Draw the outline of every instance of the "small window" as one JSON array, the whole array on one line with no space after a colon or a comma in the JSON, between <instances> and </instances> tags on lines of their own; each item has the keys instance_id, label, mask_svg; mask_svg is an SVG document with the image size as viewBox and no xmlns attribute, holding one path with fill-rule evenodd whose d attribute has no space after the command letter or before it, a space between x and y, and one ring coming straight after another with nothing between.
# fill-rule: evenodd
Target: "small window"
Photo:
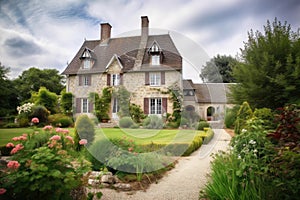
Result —
<instances>
[{"instance_id":1,"label":"small window","mask_svg":"<svg viewBox=\"0 0 300 200\"><path fill-rule=\"evenodd\" d=\"M151 64L154 65L160 65L160 55L151 55Z\"/></svg>"},{"instance_id":2,"label":"small window","mask_svg":"<svg viewBox=\"0 0 300 200\"><path fill-rule=\"evenodd\" d=\"M88 109L88 99L87 98L83 98L82 101L82 113L88 113L89 112Z\"/></svg>"},{"instance_id":3,"label":"small window","mask_svg":"<svg viewBox=\"0 0 300 200\"><path fill-rule=\"evenodd\" d=\"M120 85L120 74L112 74L111 79L112 77L112 84L113 86L117 86Z\"/></svg>"},{"instance_id":4,"label":"small window","mask_svg":"<svg viewBox=\"0 0 300 200\"><path fill-rule=\"evenodd\" d=\"M88 86L89 84L89 76L83 76L83 82L84 86Z\"/></svg>"},{"instance_id":5,"label":"small window","mask_svg":"<svg viewBox=\"0 0 300 200\"><path fill-rule=\"evenodd\" d=\"M91 60L89 59L84 59L83 64L83 69L90 69L91 65Z\"/></svg>"},{"instance_id":6,"label":"small window","mask_svg":"<svg viewBox=\"0 0 300 200\"><path fill-rule=\"evenodd\" d=\"M160 86L161 84L161 73L157 72L159 73L151 73L149 74L150 78L150 86Z\"/></svg>"},{"instance_id":7,"label":"small window","mask_svg":"<svg viewBox=\"0 0 300 200\"><path fill-rule=\"evenodd\" d=\"M190 90L192 89L188 90L187 89L183 91L184 96L194 96L194 90Z\"/></svg>"},{"instance_id":8,"label":"small window","mask_svg":"<svg viewBox=\"0 0 300 200\"><path fill-rule=\"evenodd\" d=\"M162 114L162 99L160 98L151 98L150 101L150 114Z\"/></svg>"},{"instance_id":9,"label":"small window","mask_svg":"<svg viewBox=\"0 0 300 200\"><path fill-rule=\"evenodd\" d=\"M118 113L119 109L118 99L116 98L113 99L113 104L112 113Z\"/></svg>"}]
</instances>

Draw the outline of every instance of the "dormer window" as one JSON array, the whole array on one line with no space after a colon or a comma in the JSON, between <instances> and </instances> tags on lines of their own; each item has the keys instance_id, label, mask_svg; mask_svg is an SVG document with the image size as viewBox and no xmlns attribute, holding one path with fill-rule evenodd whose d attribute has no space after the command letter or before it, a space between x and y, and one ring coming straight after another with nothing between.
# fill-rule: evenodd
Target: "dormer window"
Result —
<instances>
[{"instance_id":1,"label":"dormer window","mask_svg":"<svg viewBox=\"0 0 300 200\"><path fill-rule=\"evenodd\" d=\"M87 48L86 47L81 57L80 58L82 61L82 69L90 69L91 67L93 58L92 57L92 50L91 50Z\"/></svg>"},{"instance_id":2,"label":"dormer window","mask_svg":"<svg viewBox=\"0 0 300 200\"><path fill-rule=\"evenodd\" d=\"M190 89L184 89L183 92L184 96L194 96L195 95L194 90Z\"/></svg>"},{"instance_id":3,"label":"dormer window","mask_svg":"<svg viewBox=\"0 0 300 200\"><path fill-rule=\"evenodd\" d=\"M151 63L149 64L154 65L160 65L161 57L161 49L157 42L155 40L149 49L148 48L148 53L151 57L151 61L150 61Z\"/></svg>"}]
</instances>

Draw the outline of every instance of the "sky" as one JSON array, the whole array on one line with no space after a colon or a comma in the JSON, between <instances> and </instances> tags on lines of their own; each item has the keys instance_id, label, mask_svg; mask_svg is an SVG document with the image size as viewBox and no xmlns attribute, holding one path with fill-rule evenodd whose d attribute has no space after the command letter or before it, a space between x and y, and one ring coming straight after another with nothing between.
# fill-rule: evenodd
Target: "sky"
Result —
<instances>
[{"instance_id":1,"label":"sky","mask_svg":"<svg viewBox=\"0 0 300 200\"><path fill-rule=\"evenodd\" d=\"M99 30L100 24L108 22L112 25L112 37L117 37L121 34L140 29L141 16L149 16L149 28L162 30L180 35L186 39L181 40L183 48L179 47L179 52L183 53L184 63L189 63L196 67L201 67L211 58L217 54L237 56L247 40L247 34L251 29L261 31L268 20L273 21L276 17L282 22L287 21L295 32L300 26L300 0L292 0L277 1L273 0L212 0L208 1L190 0L108 0L89 1L79 0L45 0L41 1L33 0L0 0L0 61L2 65L10 68L9 78L16 78L25 70L31 67L44 68L54 68L62 72L78 51L84 40L94 40L100 38ZM188 43L187 47L183 46Z\"/></svg>"}]
</instances>

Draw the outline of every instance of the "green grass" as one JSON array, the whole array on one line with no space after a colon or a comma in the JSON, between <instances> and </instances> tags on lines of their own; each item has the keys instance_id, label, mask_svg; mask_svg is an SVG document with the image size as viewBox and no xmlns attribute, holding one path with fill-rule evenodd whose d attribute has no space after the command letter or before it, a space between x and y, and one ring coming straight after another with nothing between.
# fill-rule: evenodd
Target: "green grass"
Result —
<instances>
[{"instance_id":1,"label":"green grass","mask_svg":"<svg viewBox=\"0 0 300 200\"><path fill-rule=\"evenodd\" d=\"M191 130L176 130L178 129L170 130L164 129L160 130L152 129L130 129L104 128L102 129L97 129L96 132L96 140L106 137L110 139L117 138L122 138L126 137L127 139L131 139L135 141L136 144L144 144L155 143L159 144L178 143L188 143L192 141L194 137L199 131ZM204 134L205 136L205 132L201 132Z\"/></svg>"},{"instance_id":2,"label":"green grass","mask_svg":"<svg viewBox=\"0 0 300 200\"><path fill-rule=\"evenodd\" d=\"M0 129L0 146L4 146L5 145L9 142L11 142L11 139L14 137L20 136L25 133L27 133L27 134L32 132L34 130L31 128L11 128L7 129Z\"/></svg>"},{"instance_id":3,"label":"green grass","mask_svg":"<svg viewBox=\"0 0 300 200\"><path fill-rule=\"evenodd\" d=\"M97 128L96 131L96 140L106 137L110 139L117 138L121 138L126 137L126 138L134 140L136 144L140 144L157 143L161 144L176 143L188 143L192 141L196 133L199 133L199 131L191 130L180 130L176 129L172 130L164 129L160 130L150 129L130 129L108 128ZM22 135L24 133L30 133L34 130L31 128L12 128L8 129L0 129L0 146L6 145L14 137ZM69 128L71 134L75 133L74 132L74 128ZM201 133L205 136L205 132Z\"/></svg>"}]
</instances>

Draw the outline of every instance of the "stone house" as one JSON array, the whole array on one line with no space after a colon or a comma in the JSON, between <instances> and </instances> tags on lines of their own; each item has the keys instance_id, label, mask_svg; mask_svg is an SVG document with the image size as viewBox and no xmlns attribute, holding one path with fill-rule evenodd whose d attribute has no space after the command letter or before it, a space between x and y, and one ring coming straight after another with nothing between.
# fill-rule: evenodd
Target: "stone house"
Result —
<instances>
[{"instance_id":1,"label":"stone house","mask_svg":"<svg viewBox=\"0 0 300 200\"><path fill-rule=\"evenodd\" d=\"M71 92L74 96L74 102L76 114L84 113L89 114L93 114L93 106L88 97L91 92L97 92L100 96L104 88L108 87L117 88L122 85L131 93L130 102L140 106L146 115L162 115L173 112L173 106L168 89L175 89L184 92L184 105L189 109L194 109L203 119L207 119L207 111L206 104L203 100L208 101L209 89L216 89L199 84L194 84L189 80L183 80L182 73L182 58L169 34L153 35L149 35L149 21L147 16L141 16L141 35L113 38L111 36L111 30L112 26L108 23L101 23L100 40L88 40L84 41L78 52L63 72L67 79L66 84L67 92ZM109 115L112 120L118 120L119 102L118 98L112 98ZM191 90L195 95L189 95Z\"/></svg>"}]
</instances>

